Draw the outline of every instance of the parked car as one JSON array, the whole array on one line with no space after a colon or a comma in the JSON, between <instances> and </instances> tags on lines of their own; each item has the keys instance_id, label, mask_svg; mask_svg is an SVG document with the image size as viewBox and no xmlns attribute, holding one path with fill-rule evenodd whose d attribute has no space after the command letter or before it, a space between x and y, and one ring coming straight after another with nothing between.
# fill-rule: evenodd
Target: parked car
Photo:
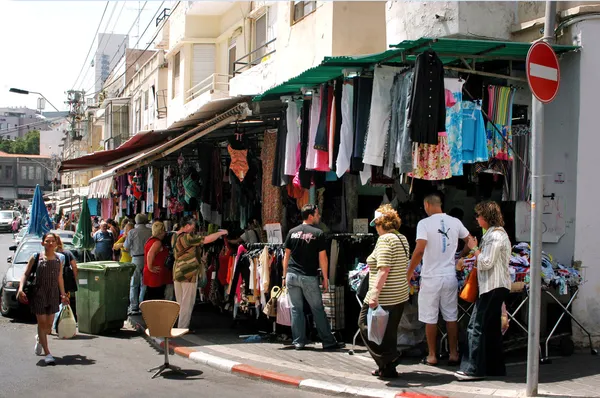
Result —
<instances>
[{"instance_id":1,"label":"parked car","mask_svg":"<svg viewBox=\"0 0 600 398\"><path fill-rule=\"evenodd\" d=\"M0 231L7 232L13 231L12 230L12 222L14 218L15 217L20 215L20 213L16 211L10 210L3 210L1 211L0 212Z\"/></svg>"},{"instance_id":2,"label":"parked car","mask_svg":"<svg viewBox=\"0 0 600 398\"><path fill-rule=\"evenodd\" d=\"M15 244L18 245L20 244L27 235L27 228L25 227L21 229L15 237Z\"/></svg>"},{"instance_id":3,"label":"parked car","mask_svg":"<svg viewBox=\"0 0 600 398\"><path fill-rule=\"evenodd\" d=\"M18 310L26 306L18 302L16 295L18 291L20 280L26 268L27 263L29 259L33 254L42 250L41 242L41 238L36 236L26 235L21 243L17 246L12 246L8 249L15 252L13 256L6 259L10 265L2 280L0 291L0 315L7 317L12 316ZM74 255L78 263L84 261L84 250L77 249L73 246L71 238L65 238L61 237L65 248L71 251ZM94 258L90 251L85 251L85 260L94 262ZM69 231L60 231L64 233Z\"/></svg>"}]
</instances>

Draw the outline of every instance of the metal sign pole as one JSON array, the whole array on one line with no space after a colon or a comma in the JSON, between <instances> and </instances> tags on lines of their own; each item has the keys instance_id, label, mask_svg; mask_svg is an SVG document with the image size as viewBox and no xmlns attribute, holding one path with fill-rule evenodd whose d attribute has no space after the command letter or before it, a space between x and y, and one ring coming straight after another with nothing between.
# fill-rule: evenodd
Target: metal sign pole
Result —
<instances>
[{"instance_id":1,"label":"metal sign pole","mask_svg":"<svg viewBox=\"0 0 600 398\"><path fill-rule=\"evenodd\" d=\"M541 282L542 234L543 172L543 157L544 105L532 95L532 126L531 159L532 167L531 174L532 180L531 227L530 287L529 298L528 335L526 396L530 397L538 395L540 347ZM556 8L556 3L547 0L544 31L544 40L553 42Z\"/></svg>"}]
</instances>

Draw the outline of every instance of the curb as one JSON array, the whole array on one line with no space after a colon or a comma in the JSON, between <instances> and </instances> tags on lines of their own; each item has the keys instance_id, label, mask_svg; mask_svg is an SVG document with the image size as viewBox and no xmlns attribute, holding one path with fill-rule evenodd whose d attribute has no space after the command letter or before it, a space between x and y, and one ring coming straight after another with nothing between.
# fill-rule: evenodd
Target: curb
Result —
<instances>
[{"instance_id":1,"label":"curb","mask_svg":"<svg viewBox=\"0 0 600 398\"><path fill-rule=\"evenodd\" d=\"M175 342L169 341L169 350L177 355L203 365L222 371L291 387L295 387L303 390L332 395L366 398L448 398L443 396L431 395L408 391L397 392L381 389L357 387L311 379L306 379L268 370L237 362L181 346ZM142 334L149 343L159 350L165 350L164 339L146 335L144 326L129 317L128 322L137 332Z\"/></svg>"}]
</instances>

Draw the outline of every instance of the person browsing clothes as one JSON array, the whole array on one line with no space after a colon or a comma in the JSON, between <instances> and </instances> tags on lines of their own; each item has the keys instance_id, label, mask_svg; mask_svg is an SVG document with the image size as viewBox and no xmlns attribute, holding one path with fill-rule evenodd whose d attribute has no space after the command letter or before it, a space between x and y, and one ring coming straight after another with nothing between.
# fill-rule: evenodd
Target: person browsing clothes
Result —
<instances>
[{"instance_id":1,"label":"person browsing clothes","mask_svg":"<svg viewBox=\"0 0 600 398\"><path fill-rule=\"evenodd\" d=\"M460 381L479 380L486 376L497 377L506 375L506 371L504 359L501 326L502 304L508 297L510 293L511 283L509 268L511 253L511 242L506 232L503 228L504 222L500 207L497 203L491 201L478 204L475 208L478 225L486 231L478 248L476 239L472 239L469 243L469 248L474 251L476 258L477 275L479 296L475 303L475 308L471 316L467 330L468 340L467 348L463 355L460 370L454 374Z\"/></svg>"},{"instance_id":2,"label":"person browsing clothes","mask_svg":"<svg viewBox=\"0 0 600 398\"><path fill-rule=\"evenodd\" d=\"M144 253L144 248L147 241L152 235L152 230L146 226L148 219L146 215L138 214L135 218L135 227L128 234L123 245L124 249L129 252L133 263L136 267L132 276L130 286L130 303L129 314L135 314L139 313L139 303L143 300L145 293L145 289L143 283Z\"/></svg>"},{"instance_id":3,"label":"person browsing clothes","mask_svg":"<svg viewBox=\"0 0 600 398\"><path fill-rule=\"evenodd\" d=\"M400 218L390 204L379 207L375 213L375 217L370 225L375 227L379 236L375 248L367 260L370 269L369 288L362 307L359 318L359 327L361 336L367 348L379 368L371 373L381 378L394 378L398 376L396 369L400 355L397 349L398 327L402 316L405 303L409 298L409 288L406 276L408 264L409 244L406 238L398 232L401 222ZM368 333L367 316L369 308L375 309L379 305L390 314L381 345L368 340Z\"/></svg>"},{"instance_id":4,"label":"person browsing clothes","mask_svg":"<svg viewBox=\"0 0 600 398\"><path fill-rule=\"evenodd\" d=\"M323 345L323 349L327 350L343 348L346 344L337 342L331 331L324 309L321 290L319 286L319 267L323 275L323 290L328 291L328 260L326 250L326 242L323 232L314 226L320 222L320 215L317 206L308 204L302 207L301 213L303 220L302 224L290 230L285 241L285 254L283 264L283 283L287 288L291 309L291 324L294 347L299 350L303 349L308 342L306 338L305 317L303 307L304 299L309 304L318 333Z\"/></svg>"},{"instance_id":5,"label":"person browsing clothes","mask_svg":"<svg viewBox=\"0 0 600 398\"><path fill-rule=\"evenodd\" d=\"M435 193L425 197L424 206L428 217L420 221L417 226L416 247L413 254L407 276L410 281L418 264L423 260L418 301L419 320L426 324L426 337L429 353L421 363L428 365L437 365L436 351L437 347L437 324L440 310L447 326L450 354L448 365L455 366L459 365L458 346L458 328L457 324L458 312L458 284L456 276L455 259L459 238L464 240L468 244L470 237L469 232L459 220L446 214L442 210L441 196Z\"/></svg>"}]
</instances>

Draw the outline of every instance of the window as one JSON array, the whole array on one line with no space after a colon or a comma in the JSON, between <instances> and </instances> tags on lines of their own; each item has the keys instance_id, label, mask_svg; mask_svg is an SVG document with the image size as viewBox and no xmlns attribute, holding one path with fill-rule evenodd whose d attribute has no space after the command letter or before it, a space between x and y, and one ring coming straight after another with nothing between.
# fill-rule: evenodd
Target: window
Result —
<instances>
[{"instance_id":1,"label":"window","mask_svg":"<svg viewBox=\"0 0 600 398\"><path fill-rule=\"evenodd\" d=\"M40 180L42 180L42 170L40 166L36 166L35 173L35 179L39 181Z\"/></svg>"},{"instance_id":2,"label":"window","mask_svg":"<svg viewBox=\"0 0 600 398\"><path fill-rule=\"evenodd\" d=\"M29 180L34 180L35 174L34 176L35 170L34 166L29 166Z\"/></svg>"},{"instance_id":3,"label":"window","mask_svg":"<svg viewBox=\"0 0 600 398\"><path fill-rule=\"evenodd\" d=\"M235 43L230 46L228 53L228 66L229 64L228 70L228 74L230 78L234 76L235 72L236 51L236 45Z\"/></svg>"},{"instance_id":4,"label":"window","mask_svg":"<svg viewBox=\"0 0 600 398\"><path fill-rule=\"evenodd\" d=\"M4 174L6 179L12 179L13 177L13 166L6 166L4 170L5 174Z\"/></svg>"},{"instance_id":5,"label":"window","mask_svg":"<svg viewBox=\"0 0 600 398\"><path fill-rule=\"evenodd\" d=\"M172 86L173 84L172 91L172 98L174 98L179 94L180 88L179 86L180 82L180 52L179 52L174 56L173 61L173 73Z\"/></svg>"},{"instance_id":6,"label":"window","mask_svg":"<svg viewBox=\"0 0 600 398\"><path fill-rule=\"evenodd\" d=\"M316 10L316 1L294 1L293 5L292 14L292 25L298 22L308 15Z\"/></svg>"},{"instance_id":7,"label":"window","mask_svg":"<svg viewBox=\"0 0 600 398\"><path fill-rule=\"evenodd\" d=\"M27 166L21 166L21 178L22 180L26 180L27 178Z\"/></svg>"},{"instance_id":8,"label":"window","mask_svg":"<svg viewBox=\"0 0 600 398\"><path fill-rule=\"evenodd\" d=\"M252 62L258 63L263 57L266 52L265 45L267 41L267 25L268 13L266 13L254 21L254 50L257 51L252 54Z\"/></svg>"},{"instance_id":9,"label":"window","mask_svg":"<svg viewBox=\"0 0 600 398\"><path fill-rule=\"evenodd\" d=\"M149 92L147 89L144 93L144 110L146 110L148 109L149 101Z\"/></svg>"}]
</instances>

